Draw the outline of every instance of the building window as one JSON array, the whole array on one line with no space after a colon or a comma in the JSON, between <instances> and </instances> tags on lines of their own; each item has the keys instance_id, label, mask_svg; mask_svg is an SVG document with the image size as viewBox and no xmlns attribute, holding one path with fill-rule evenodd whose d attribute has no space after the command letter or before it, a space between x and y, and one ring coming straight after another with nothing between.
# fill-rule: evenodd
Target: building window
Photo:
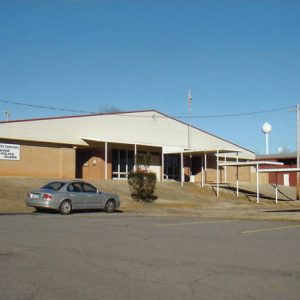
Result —
<instances>
[{"instance_id":1,"label":"building window","mask_svg":"<svg viewBox=\"0 0 300 300\"><path fill-rule=\"evenodd\" d=\"M134 151L123 150L117 149L113 149L112 152L112 164L113 178L119 178L119 179L123 178L127 178L129 173L133 171L134 163Z\"/></svg>"}]
</instances>

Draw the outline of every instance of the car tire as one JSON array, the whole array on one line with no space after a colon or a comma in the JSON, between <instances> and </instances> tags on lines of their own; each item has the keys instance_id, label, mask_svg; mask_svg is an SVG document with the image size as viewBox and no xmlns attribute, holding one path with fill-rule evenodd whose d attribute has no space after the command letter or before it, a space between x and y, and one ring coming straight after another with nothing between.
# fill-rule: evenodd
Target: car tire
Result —
<instances>
[{"instance_id":1,"label":"car tire","mask_svg":"<svg viewBox=\"0 0 300 300\"><path fill-rule=\"evenodd\" d=\"M112 199L110 199L106 202L105 207L105 212L109 213L113 213L115 211L116 207L116 202Z\"/></svg>"},{"instance_id":2,"label":"car tire","mask_svg":"<svg viewBox=\"0 0 300 300\"><path fill-rule=\"evenodd\" d=\"M36 212L44 212L44 209L39 207L35 207Z\"/></svg>"},{"instance_id":3,"label":"car tire","mask_svg":"<svg viewBox=\"0 0 300 300\"><path fill-rule=\"evenodd\" d=\"M70 201L66 200L62 201L62 202L59 207L59 213L63 215L67 215L71 213L72 211L72 206Z\"/></svg>"}]
</instances>

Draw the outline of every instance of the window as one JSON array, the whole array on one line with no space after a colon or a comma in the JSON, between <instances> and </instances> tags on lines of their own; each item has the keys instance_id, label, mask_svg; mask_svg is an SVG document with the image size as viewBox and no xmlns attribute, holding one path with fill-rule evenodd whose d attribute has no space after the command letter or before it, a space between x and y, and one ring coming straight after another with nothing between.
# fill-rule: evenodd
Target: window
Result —
<instances>
[{"instance_id":1,"label":"window","mask_svg":"<svg viewBox=\"0 0 300 300\"><path fill-rule=\"evenodd\" d=\"M59 190L66 184L62 182L52 182L50 183L49 183L43 187L41 188L44 189L55 190Z\"/></svg>"},{"instance_id":2,"label":"window","mask_svg":"<svg viewBox=\"0 0 300 300\"><path fill-rule=\"evenodd\" d=\"M126 150L125 150L116 149L112 150L112 162L113 178L127 178L128 173L132 172L134 167L134 153L135 152Z\"/></svg>"},{"instance_id":3,"label":"window","mask_svg":"<svg viewBox=\"0 0 300 300\"><path fill-rule=\"evenodd\" d=\"M73 183L69 185L67 189L68 191L75 192L82 192L81 184L79 183Z\"/></svg>"},{"instance_id":4,"label":"window","mask_svg":"<svg viewBox=\"0 0 300 300\"><path fill-rule=\"evenodd\" d=\"M93 186L89 184L85 183L83 185L83 191L86 192L93 193L97 193L97 189Z\"/></svg>"}]
</instances>

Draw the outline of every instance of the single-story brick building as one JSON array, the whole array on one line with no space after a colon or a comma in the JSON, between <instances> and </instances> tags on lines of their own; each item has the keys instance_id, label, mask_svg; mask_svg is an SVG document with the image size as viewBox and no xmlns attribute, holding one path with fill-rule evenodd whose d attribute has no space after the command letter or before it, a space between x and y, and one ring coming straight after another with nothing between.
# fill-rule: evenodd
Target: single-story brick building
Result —
<instances>
[{"instance_id":1,"label":"single-story brick building","mask_svg":"<svg viewBox=\"0 0 300 300\"><path fill-rule=\"evenodd\" d=\"M117 179L126 178L129 172L136 168L136 154L148 154L151 158L151 163L149 169L156 172L158 180L173 180L214 182L216 178L217 161L245 161L255 159L255 154L247 149L154 110L137 111L45 118L0 122L0 176L16 176L95 179ZM236 167L227 167L219 170L220 181L235 181ZM251 177L250 168L246 167L239 170L240 180L250 181Z\"/></svg>"},{"instance_id":2,"label":"single-story brick building","mask_svg":"<svg viewBox=\"0 0 300 300\"><path fill-rule=\"evenodd\" d=\"M293 153L281 153L265 155L259 155L257 156L257 160L263 161L267 161L278 162L282 163L282 166L265 166L262 168L269 168L286 169L291 168L289 169L296 168L297 166L297 153L295 152ZM288 186L296 186L297 184L297 174L298 173L294 172L284 171L286 172L270 173L268 175L268 182L271 184L276 184Z\"/></svg>"}]
</instances>

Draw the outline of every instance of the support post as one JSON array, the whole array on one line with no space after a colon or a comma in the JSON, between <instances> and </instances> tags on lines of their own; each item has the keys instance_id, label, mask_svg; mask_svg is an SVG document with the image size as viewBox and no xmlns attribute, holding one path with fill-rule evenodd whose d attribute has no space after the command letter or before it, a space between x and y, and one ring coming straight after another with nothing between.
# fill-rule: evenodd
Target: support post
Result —
<instances>
[{"instance_id":1,"label":"support post","mask_svg":"<svg viewBox=\"0 0 300 300\"><path fill-rule=\"evenodd\" d=\"M137 151L137 146L138 145L134 144L134 173L137 169L136 165L137 159L136 161Z\"/></svg>"},{"instance_id":2,"label":"support post","mask_svg":"<svg viewBox=\"0 0 300 300\"><path fill-rule=\"evenodd\" d=\"M108 145L106 140L105 145L105 180L107 180L107 172L108 174L107 169L107 158L108 154L107 156L108 152L107 150L108 146L107 148Z\"/></svg>"},{"instance_id":3,"label":"support post","mask_svg":"<svg viewBox=\"0 0 300 300\"><path fill-rule=\"evenodd\" d=\"M189 176L191 177L192 174L193 176L192 169L193 169L192 154L190 154L189 159L190 160L189 163L190 161L189 168Z\"/></svg>"},{"instance_id":4,"label":"support post","mask_svg":"<svg viewBox=\"0 0 300 300\"><path fill-rule=\"evenodd\" d=\"M237 165L236 172L236 192L238 198L239 195L239 168ZM239 160L239 154L240 153L236 152L236 161L238 164Z\"/></svg>"},{"instance_id":5,"label":"support post","mask_svg":"<svg viewBox=\"0 0 300 300\"><path fill-rule=\"evenodd\" d=\"M256 178L257 192L257 202L258 204L260 200L259 197L259 167L257 163L256 166Z\"/></svg>"},{"instance_id":6,"label":"support post","mask_svg":"<svg viewBox=\"0 0 300 300\"><path fill-rule=\"evenodd\" d=\"M227 167L225 164L224 169L224 182L227 183ZM226 165L227 162L227 156L225 152L224 157L224 161Z\"/></svg>"},{"instance_id":7,"label":"support post","mask_svg":"<svg viewBox=\"0 0 300 300\"><path fill-rule=\"evenodd\" d=\"M183 187L184 177L184 169L183 156L183 152L181 152L181 184Z\"/></svg>"},{"instance_id":8,"label":"support post","mask_svg":"<svg viewBox=\"0 0 300 300\"><path fill-rule=\"evenodd\" d=\"M164 181L164 155L163 148L160 150L162 151L161 160L162 161L161 166L162 170L161 168L161 181Z\"/></svg>"},{"instance_id":9,"label":"support post","mask_svg":"<svg viewBox=\"0 0 300 300\"><path fill-rule=\"evenodd\" d=\"M278 173L276 171L276 180L275 195L275 201L277 205L278 203L278 186L277 177Z\"/></svg>"},{"instance_id":10,"label":"support post","mask_svg":"<svg viewBox=\"0 0 300 300\"><path fill-rule=\"evenodd\" d=\"M220 181L219 174L219 150L217 150L217 160L216 158L217 166L217 197L219 197L219 179Z\"/></svg>"},{"instance_id":11,"label":"support post","mask_svg":"<svg viewBox=\"0 0 300 300\"><path fill-rule=\"evenodd\" d=\"M204 183L206 183L207 178L206 174L207 175L206 173L207 169L207 155L205 152L204 159Z\"/></svg>"},{"instance_id":12,"label":"support post","mask_svg":"<svg viewBox=\"0 0 300 300\"><path fill-rule=\"evenodd\" d=\"M202 154L201 161L201 185L203 188L204 184L204 158Z\"/></svg>"}]
</instances>

